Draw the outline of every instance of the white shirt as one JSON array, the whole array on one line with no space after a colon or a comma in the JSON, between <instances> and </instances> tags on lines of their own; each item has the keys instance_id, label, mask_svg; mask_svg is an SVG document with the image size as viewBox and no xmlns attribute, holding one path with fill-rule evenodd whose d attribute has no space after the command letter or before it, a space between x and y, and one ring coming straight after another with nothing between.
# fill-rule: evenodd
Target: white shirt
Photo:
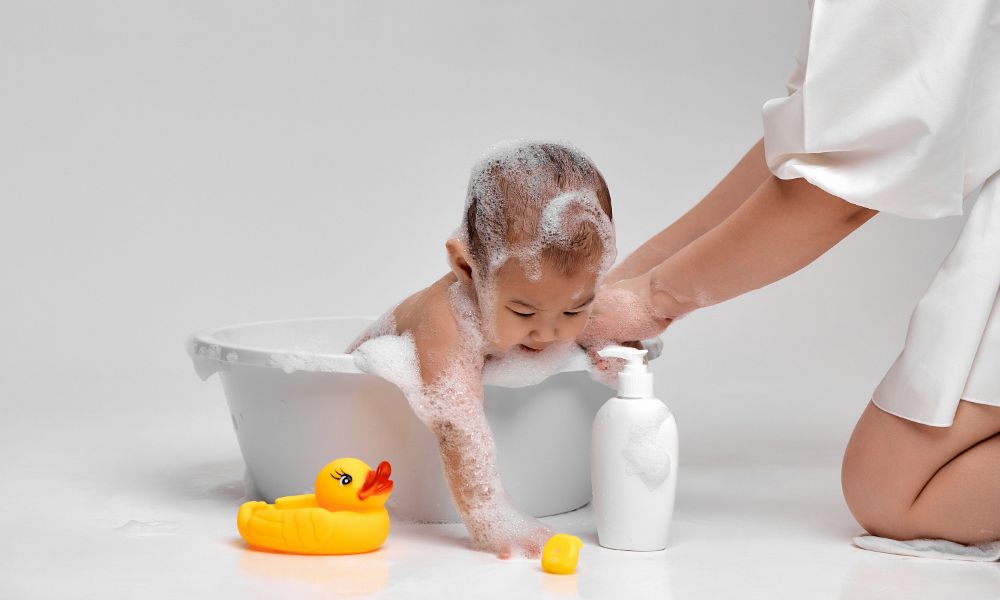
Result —
<instances>
[{"instance_id":1,"label":"white shirt","mask_svg":"<svg viewBox=\"0 0 1000 600\"><path fill-rule=\"evenodd\" d=\"M950 426L960 399L1000 406L1000 114L1000 0L812 0L810 24L796 57L797 64L787 84L788 96L767 101L763 108L766 161L774 175L783 179L801 178L853 204L912 218L934 218L962 214L963 205L974 204L954 249L945 260L911 318L904 349L875 392L872 401L886 412L927 425Z\"/></svg>"}]
</instances>

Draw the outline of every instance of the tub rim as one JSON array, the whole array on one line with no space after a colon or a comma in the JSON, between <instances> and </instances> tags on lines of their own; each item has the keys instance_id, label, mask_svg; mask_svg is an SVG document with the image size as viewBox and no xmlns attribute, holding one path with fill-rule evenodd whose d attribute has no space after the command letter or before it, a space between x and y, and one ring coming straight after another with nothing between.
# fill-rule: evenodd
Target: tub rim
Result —
<instances>
[{"instance_id":1,"label":"tub rim","mask_svg":"<svg viewBox=\"0 0 1000 600\"><path fill-rule=\"evenodd\" d=\"M322 352L256 345L235 342L218 338L219 333L227 330L312 321L363 321L374 322L379 317L367 315L354 316L300 317L295 318L263 320L237 323L209 329L202 329L188 336L185 346L188 354L194 362L195 368L203 381L216 372L230 369L232 365L253 366L275 369L283 369L282 365L273 361L272 357L276 355L291 355L319 359L327 368L295 369L285 371L325 372L355 374L367 374L356 366L352 354Z\"/></svg>"},{"instance_id":2,"label":"tub rim","mask_svg":"<svg viewBox=\"0 0 1000 600\"><path fill-rule=\"evenodd\" d=\"M188 336L185 346L199 377L204 381L216 372L231 370L233 365L251 366L282 370L286 373L301 372L369 375L356 366L353 354L321 352L305 350L295 350L252 345L219 339L216 335L225 330L311 321L362 321L375 322L379 316L323 316L265 320L237 323L215 328L199 330ZM590 371L592 366L586 354L581 351L573 353L552 375L565 372ZM640 342L648 351L648 361L658 357L662 348L662 341L657 337ZM299 368L273 360L275 356L290 356L301 360L310 368Z\"/></svg>"}]
</instances>

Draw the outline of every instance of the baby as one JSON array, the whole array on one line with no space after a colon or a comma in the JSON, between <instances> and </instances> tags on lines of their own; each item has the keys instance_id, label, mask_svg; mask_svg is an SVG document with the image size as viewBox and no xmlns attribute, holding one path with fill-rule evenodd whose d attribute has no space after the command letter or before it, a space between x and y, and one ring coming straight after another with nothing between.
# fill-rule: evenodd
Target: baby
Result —
<instances>
[{"instance_id":1,"label":"baby","mask_svg":"<svg viewBox=\"0 0 1000 600\"><path fill-rule=\"evenodd\" d=\"M437 437L444 471L455 504L469 532L473 547L507 558L514 552L536 558L552 532L546 525L512 507L498 475L495 446L483 407L483 372L504 364L508 370L530 365L556 368L586 324L599 280L615 260L615 247L610 196L605 180L587 156L570 146L548 143L519 143L493 149L474 168L469 182L462 224L445 243L450 271L428 287L403 300L368 329L349 348L361 368L392 381L401 388L416 414Z\"/></svg>"}]
</instances>

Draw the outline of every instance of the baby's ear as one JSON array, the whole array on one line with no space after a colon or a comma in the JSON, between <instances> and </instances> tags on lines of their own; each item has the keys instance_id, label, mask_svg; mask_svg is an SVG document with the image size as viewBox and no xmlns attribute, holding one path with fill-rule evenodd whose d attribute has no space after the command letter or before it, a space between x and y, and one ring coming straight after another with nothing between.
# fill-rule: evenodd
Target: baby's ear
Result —
<instances>
[{"instance_id":1,"label":"baby's ear","mask_svg":"<svg viewBox=\"0 0 1000 600\"><path fill-rule=\"evenodd\" d=\"M468 283L472 283L472 266L467 247L463 241L453 238L446 241L446 247L449 265L452 270L459 279Z\"/></svg>"}]
</instances>

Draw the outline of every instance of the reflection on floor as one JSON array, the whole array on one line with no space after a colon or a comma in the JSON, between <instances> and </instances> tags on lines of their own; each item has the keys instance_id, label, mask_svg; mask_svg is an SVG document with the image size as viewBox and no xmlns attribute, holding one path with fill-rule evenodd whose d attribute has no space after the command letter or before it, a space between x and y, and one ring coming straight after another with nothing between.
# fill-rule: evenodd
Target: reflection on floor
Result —
<instances>
[{"instance_id":1,"label":"reflection on floor","mask_svg":"<svg viewBox=\"0 0 1000 600\"><path fill-rule=\"evenodd\" d=\"M42 452L29 454L17 467L6 467L3 476L11 495L0 523L6 539L0 554L5 573L0 580L0 597L178 598L182 596L222 598L329 598L343 596L381 598L748 598L913 599L951 597L969 600L1000 598L1000 563L977 564L882 555L854 548L849 538L861 532L842 503L837 467L687 467L683 465L669 549L653 553L617 552L597 546L590 507L545 519L558 530L580 536L585 541L577 574L562 577L541 572L539 561L500 559L467 549L461 525L419 525L394 522L388 542L380 551L366 555L335 557L294 556L248 550L237 536L234 519L242 493L240 461L231 452L218 460L204 462L205 449L131 457L118 454L93 461L66 461L53 473L51 457Z\"/></svg>"}]
</instances>

